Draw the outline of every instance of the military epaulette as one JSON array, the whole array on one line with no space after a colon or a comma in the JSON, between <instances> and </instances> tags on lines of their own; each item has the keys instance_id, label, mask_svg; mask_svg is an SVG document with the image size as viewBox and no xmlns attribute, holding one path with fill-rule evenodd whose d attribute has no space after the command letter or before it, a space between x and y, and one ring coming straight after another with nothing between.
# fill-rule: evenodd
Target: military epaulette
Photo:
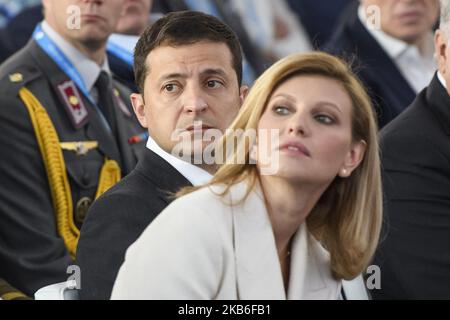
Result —
<instances>
[{"instance_id":1,"label":"military epaulette","mask_svg":"<svg viewBox=\"0 0 450 320\"><path fill-rule=\"evenodd\" d=\"M10 85L6 87L8 91L12 90L13 91L17 91L28 83L41 76L41 72L36 68L22 68L24 69L19 69L9 72L7 76L7 80Z\"/></svg>"}]
</instances>

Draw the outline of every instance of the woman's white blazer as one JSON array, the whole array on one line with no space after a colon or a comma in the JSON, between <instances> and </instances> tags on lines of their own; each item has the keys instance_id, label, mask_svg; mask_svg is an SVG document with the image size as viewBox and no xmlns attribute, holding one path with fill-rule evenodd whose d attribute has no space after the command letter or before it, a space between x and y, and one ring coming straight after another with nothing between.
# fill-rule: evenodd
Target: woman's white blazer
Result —
<instances>
[{"instance_id":1,"label":"woman's white blazer","mask_svg":"<svg viewBox=\"0 0 450 320\"><path fill-rule=\"evenodd\" d=\"M223 187L204 188L175 200L149 225L140 237L127 251L125 261L118 274L112 293L112 299L338 299L340 295L341 282L332 278L330 270L329 253L310 235L304 223L298 230L292 242L290 275L287 295L284 288L281 270L272 228L260 188L256 186L244 202L237 204L244 196L247 186L245 181L233 186L224 198L215 194Z\"/></svg>"}]
</instances>

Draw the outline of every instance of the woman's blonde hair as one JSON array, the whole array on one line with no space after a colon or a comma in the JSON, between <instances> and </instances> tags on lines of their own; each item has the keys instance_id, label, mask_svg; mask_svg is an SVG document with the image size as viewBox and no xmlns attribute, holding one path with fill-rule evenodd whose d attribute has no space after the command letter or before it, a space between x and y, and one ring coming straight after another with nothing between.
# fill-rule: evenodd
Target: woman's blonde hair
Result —
<instances>
[{"instance_id":1,"label":"woman's blonde hair","mask_svg":"<svg viewBox=\"0 0 450 320\"><path fill-rule=\"evenodd\" d=\"M216 154L224 154L231 138L235 141L235 130L256 130L260 119L273 92L282 83L295 76L304 75L319 75L339 81L352 100L352 141L364 140L367 145L363 160L348 178L336 177L321 197L307 219L308 229L330 253L332 274L337 279L351 279L363 272L370 262L378 243L382 217L382 198L379 153L376 121L370 100L363 86L347 65L342 60L325 53L316 52L305 54L293 54L281 60L265 71L254 84L237 117L216 147ZM233 151L208 184L202 187L222 184L226 186L222 195L226 194L233 185L244 180L249 180L249 187L242 201L248 196L258 179L258 170L255 164L251 164L249 153L254 140L242 139L234 144ZM177 195L184 195L200 187L182 189ZM238 152L245 152L245 163L238 161Z\"/></svg>"}]
</instances>

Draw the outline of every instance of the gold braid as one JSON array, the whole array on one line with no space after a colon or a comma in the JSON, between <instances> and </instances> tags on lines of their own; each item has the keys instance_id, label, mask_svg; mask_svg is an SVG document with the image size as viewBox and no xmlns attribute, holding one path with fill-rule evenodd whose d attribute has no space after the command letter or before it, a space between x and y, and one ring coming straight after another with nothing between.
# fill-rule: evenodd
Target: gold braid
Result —
<instances>
[{"instance_id":1,"label":"gold braid","mask_svg":"<svg viewBox=\"0 0 450 320\"><path fill-rule=\"evenodd\" d=\"M55 128L48 114L45 109L33 94L27 88L22 87L19 92L20 97L29 111L30 116L49 181L57 225L58 234L62 237L67 248L73 259L75 258L77 244L80 232L74 222L73 215L73 205L70 186L68 179L63 155L60 146L60 142ZM97 198L104 192L120 180L121 176L119 167L116 161L105 159L101 172L98 186L95 198Z\"/></svg>"}]
</instances>

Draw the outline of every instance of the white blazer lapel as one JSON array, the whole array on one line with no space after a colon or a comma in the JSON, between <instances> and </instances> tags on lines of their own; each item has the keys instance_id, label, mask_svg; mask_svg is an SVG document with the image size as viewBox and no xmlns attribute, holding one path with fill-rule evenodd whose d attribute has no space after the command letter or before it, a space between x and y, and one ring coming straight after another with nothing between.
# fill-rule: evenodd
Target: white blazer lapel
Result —
<instances>
[{"instance_id":1,"label":"white blazer lapel","mask_svg":"<svg viewBox=\"0 0 450 320\"><path fill-rule=\"evenodd\" d=\"M310 300L337 299L339 295L340 291L341 282L333 279L330 271L329 254L313 236L308 231L305 222L300 227L293 239L291 254L291 262L289 286L288 295L288 299Z\"/></svg>"},{"instance_id":2,"label":"white blazer lapel","mask_svg":"<svg viewBox=\"0 0 450 320\"><path fill-rule=\"evenodd\" d=\"M236 206L230 206L230 210L232 210L235 245L237 287L239 298L245 300L249 299L264 300L281 300L286 299L280 266L279 262L272 228L262 196L258 190L254 190L243 203ZM242 199L247 187L246 182L233 186L230 193L231 199L234 203Z\"/></svg>"},{"instance_id":3,"label":"white blazer lapel","mask_svg":"<svg viewBox=\"0 0 450 320\"><path fill-rule=\"evenodd\" d=\"M238 205L229 206L232 217L232 226L234 234L234 242L237 290L239 299L250 300L286 300L286 295L272 227L269 218L262 193L258 185L251 193L246 200ZM329 261L329 254L309 232L304 222L300 227L293 239L291 254L291 262L289 286L287 298L303 300L324 299L338 299L342 282L332 279ZM246 191L247 184L243 182L230 188L229 201L235 204L241 200Z\"/></svg>"}]
</instances>

